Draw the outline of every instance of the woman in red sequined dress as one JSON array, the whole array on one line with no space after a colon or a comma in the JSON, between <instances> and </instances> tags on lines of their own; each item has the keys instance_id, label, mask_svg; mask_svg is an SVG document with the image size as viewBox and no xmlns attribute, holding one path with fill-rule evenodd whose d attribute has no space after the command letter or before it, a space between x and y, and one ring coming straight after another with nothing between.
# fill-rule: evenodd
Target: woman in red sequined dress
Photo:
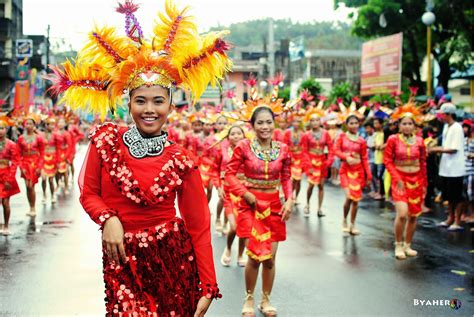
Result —
<instances>
[{"instance_id":1,"label":"woman in red sequined dress","mask_svg":"<svg viewBox=\"0 0 474 317\"><path fill-rule=\"evenodd\" d=\"M66 122L65 118L60 117L58 121L56 133L59 140L60 145L58 149L57 158L58 158L57 163L58 164L57 168L56 179L59 187L63 188L65 194L68 195L70 190L68 189L69 183L69 179L70 175L68 170L69 162L71 159L71 154L73 150L73 138L70 132L66 130Z\"/></svg>"},{"instance_id":2,"label":"woman in red sequined dress","mask_svg":"<svg viewBox=\"0 0 474 317\"><path fill-rule=\"evenodd\" d=\"M92 220L101 226L106 309L107 316L204 316L213 299L220 297L214 268L210 229L210 213L197 163L188 150L170 141L162 129L174 107L172 97L176 89L188 89L196 102L208 85L222 79L231 65L226 53L230 46L222 39L223 33L214 33L200 36L191 16L187 15L187 8L179 10L172 1L166 1L166 7L155 22L153 30L153 41L145 39L134 13L139 8L131 0L120 3L117 11L126 16L126 36L121 37L108 28L96 29L90 33L89 42L79 53L85 59L75 65L68 61L61 67L53 68L53 91L65 94L65 101L74 109L88 107L105 119L109 109L116 110L125 92L130 95L129 110L135 125L128 127L119 127L111 122L100 126L89 135L91 141L79 179L81 204ZM180 218L174 204L176 199Z\"/></svg>"},{"instance_id":3,"label":"woman in red sequined dress","mask_svg":"<svg viewBox=\"0 0 474 317\"><path fill-rule=\"evenodd\" d=\"M313 109L308 111L304 121L309 124L310 130L303 135L301 142L305 159L305 172L308 178L308 184L306 204L304 211L305 217L308 217L310 213L310 201L314 187L314 186L318 186L318 205L317 214L319 218L325 216L322 210L322 205L324 197L324 182L328 175L328 170L332 165L334 157L333 148L333 143L327 131L321 127L321 119L324 115L324 111L317 109Z\"/></svg>"},{"instance_id":4,"label":"woman in red sequined dress","mask_svg":"<svg viewBox=\"0 0 474 317\"><path fill-rule=\"evenodd\" d=\"M67 160L70 173L69 181L73 181L75 172L73 161L74 162L75 157L77 149L77 144L84 139L84 135L79 128L79 118L74 115L69 118L68 122L67 129L71 136L71 144L72 146Z\"/></svg>"},{"instance_id":5,"label":"woman in red sequined dress","mask_svg":"<svg viewBox=\"0 0 474 317\"><path fill-rule=\"evenodd\" d=\"M11 210L10 205L10 197L19 193L20 191L16 178L16 173L19 162L19 153L17 145L12 141L6 138L7 130L8 126L12 125L12 122L6 118L0 118L0 197L2 201L4 220L3 228L0 232L5 236L12 234L9 229L9 222Z\"/></svg>"},{"instance_id":6,"label":"woman in red sequined dress","mask_svg":"<svg viewBox=\"0 0 474 317\"><path fill-rule=\"evenodd\" d=\"M243 140L235 147L232 158L227 166L225 180L229 185L231 193L243 198L238 205L239 211L237 221L237 236L249 239L247 250L249 257L245 270L246 295L242 311L243 316L254 316L254 297L253 293L256 285L260 265L262 265L262 294L261 301L258 307L264 314L270 316L276 314L276 309L270 304L270 294L272 290L275 274L275 260L278 244L286 239L286 222L290 216L293 202L290 165L291 161L288 145L272 140L272 134L275 126L274 113L270 107L261 104L253 109L250 121L255 132L256 137L252 140ZM285 204L281 203L278 189L281 184L285 197ZM244 180L240 180L237 176L242 167L244 172Z\"/></svg>"},{"instance_id":7,"label":"woman in red sequined dress","mask_svg":"<svg viewBox=\"0 0 474 317\"><path fill-rule=\"evenodd\" d=\"M36 201L35 186L38 182L44 163L44 149L45 143L43 137L36 132L36 117L30 116L24 120L24 125L25 131L19 138L17 142L19 148L21 159L20 164L21 176L25 179L25 183L27 188L27 196L30 208L28 215L32 217L36 215L35 203Z\"/></svg>"},{"instance_id":8,"label":"woman in red sequined dress","mask_svg":"<svg viewBox=\"0 0 474 317\"><path fill-rule=\"evenodd\" d=\"M341 186L344 190L346 197L343 209L343 232L353 235L357 235L361 233L355 226L355 222L358 209L358 204L363 195L362 191L365 186L370 186L372 175L369 167L368 158L367 145L364 139L358 135L358 131L360 123L359 118L356 114L349 114L345 122L347 129L346 133L342 133L336 141L334 152L342 160L340 171ZM350 227L347 223L347 218L350 211Z\"/></svg>"},{"instance_id":9,"label":"woman in red sequined dress","mask_svg":"<svg viewBox=\"0 0 474 317\"><path fill-rule=\"evenodd\" d=\"M233 155L235 147L239 141L245 139L245 132L241 126L233 125L228 131L225 141L220 143L220 149L218 159L217 157L218 171L220 178L219 189L220 195L224 196L224 211L230 225L229 231L227 234L227 244L221 257L221 264L224 266L229 266L231 261L231 250L233 242L235 238L237 229L238 209L237 207L242 198L231 193L228 182L225 179L225 170ZM243 253L245 248L245 238L239 238L237 265L244 267L246 263ZM242 169L237 175L238 179L242 179L243 175Z\"/></svg>"},{"instance_id":10,"label":"woman in red sequined dress","mask_svg":"<svg viewBox=\"0 0 474 317\"><path fill-rule=\"evenodd\" d=\"M42 186L43 196L42 203L45 204L47 195L46 197L47 184L49 183L50 190L51 196L51 202L56 203L55 187L54 183L57 171L58 161L58 149L62 146L61 141L56 131L56 122L57 122L55 118L48 118L45 123L46 123L46 129L43 135L45 142L44 159L44 163L42 171Z\"/></svg>"},{"instance_id":11,"label":"woman in red sequined dress","mask_svg":"<svg viewBox=\"0 0 474 317\"><path fill-rule=\"evenodd\" d=\"M417 256L417 252L411 248L411 244L416 228L417 218L422 212L422 205L427 187L426 156L426 148L423 139L415 134L416 130L417 118L422 118L421 114L414 105L409 104L400 107L392 114L392 118L399 121L399 133L393 135L388 138L384 154L384 163L391 176L391 192L397 215L394 223L395 245L395 255L396 259L404 259L408 256L409 257Z\"/></svg>"},{"instance_id":12,"label":"woman in red sequined dress","mask_svg":"<svg viewBox=\"0 0 474 317\"><path fill-rule=\"evenodd\" d=\"M296 111L290 116L289 122L290 121L293 127L285 131L283 142L289 147L291 155L291 168L292 186L295 193L295 204L301 188L301 182L303 171L304 159L303 150L301 144L301 139L305 132L303 129L302 118L303 120L303 114Z\"/></svg>"}]
</instances>

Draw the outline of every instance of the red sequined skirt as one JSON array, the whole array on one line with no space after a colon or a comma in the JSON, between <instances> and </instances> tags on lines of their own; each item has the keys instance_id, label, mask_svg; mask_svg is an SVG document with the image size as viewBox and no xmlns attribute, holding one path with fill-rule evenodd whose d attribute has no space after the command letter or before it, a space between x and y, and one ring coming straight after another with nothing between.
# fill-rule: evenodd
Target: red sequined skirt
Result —
<instances>
[{"instance_id":1,"label":"red sequined skirt","mask_svg":"<svg viewBox=\"0 0 474 317\"><path fill-rule=\"evenodd\" d=\"M192 316L200 299L199 278L195 255L190 236L185 228L183 220L179 218L175 218L170 221L149 229L125 233L124 247L129 262L123 265L117 265L111 264L104 249L103 255L106 310L108 316Z\"/></svg>"},{"instance_id":2,"label":"red sequined skirt","mask_svg":"<svg viewBox=\"0 0 474 317\"><path fill-rule=\"evenodd\" d=\"M408 212L410 216L420 216L422 209L422 204L424 200L424 195L423 176L421 172L409 173L398 171L399 175L400 175L404 185L404 190L400 191L397 188L397 181L392 178L391 191L393 202L402 202L407 203L408 207Z\"/></svg>"},{"instance_id":3,"label":"red sequined skirt","mask_svg":"<svg viewBox=\"0 0 474 317\"><path fill-rule=\"evenodd\" d=\"M308 182L314 185L321 184L321 181L325 179L327 176L326 158L325 155L319 155L311 154L310 152L309 157L310 161L309 168L307 172Z\"/></svg>"},{"instance_id":4,"label":"red sequined skirt","mask_svg":"<svg viewBox=\"0 0 474 317\"><path fill-rule=\"evenodd\" d=\"M224 211L226 216L233 214L235 218L236 220L238 216L238 210L237 206L239 205L242 198L231 193L229 189L225 187L224 188L225 195L224 202Z\"/></svg>"},{"instance_id":5,"label":"red sequined skirt","mask_svg":"<svg viewBox=\"0 0 474 317\"><path fill-rule=\"evenodd\" d=\"M303 172L303 160L304 158L302 154L293 154L291 160L291 175L292 179L297 180L301 180Z\"/></svg>"},{"instance_id":6,"label":"red sequined skirt","mask_svg":"<svg viewBox=\"0 0 474 317\"><path fill-rule=\"evenodd\" d=\"M59 173L63 174L67 172L67 168L68 160L66 153L64 150L60 150L59 155L57 169L58 173Z\"/></svg>"},{"instance_id":7,"label":"red sequined skirt","mask_svg":"<svg viewBox=\"0 0 474 317\"><path fill-rule=\"evenodd\" d=\"M20 193L20 190L17 182L15 178L10 176L11 171L10 167L6 167L4 168L0 168L0 198L8 198L16 194ZM5 184L7 181L10 185L9 189L5 189Z\"/></svg>"},{"instance_id":8,"label":"red sequined skirt","mask_svg":"<svg viewBox=\"0 0 474 317\"><path fill-rule=\"evenodd\" d=\"M56 174L57 169L56 154L54 153L45 153L44 156L44 164L43 169L42 171L45 176L50 177L54 177Z\"/></svg>"},{"instance_id":9,"label":"red sequined skirt","mask_svg":"<svg viewBox=\"0 0 474 317\"><path fill-rule=\"evenodd\" d=\"M34 184L38 183L39 177L37 173L39 157L39 155L34 155L36 156L25 156L21 158L21 162L20 167L22 179L23 178L27 180L31 180L33 184Z\"/></svg>"},{"instance_id":10,"label":"red sequined skirt","mask_svg":"<svg viewBox=\"0 0 474 317\"><path fill-rule=\"evenodd\" d=\"M340 175L341 187L349 190L349 195L351 200L356 201L360 201L363 197L363 189L365 185L366 181L366 176L362 164L354 165L350 165L343 163L340 169Z\"/></svg>"}]
</instances>

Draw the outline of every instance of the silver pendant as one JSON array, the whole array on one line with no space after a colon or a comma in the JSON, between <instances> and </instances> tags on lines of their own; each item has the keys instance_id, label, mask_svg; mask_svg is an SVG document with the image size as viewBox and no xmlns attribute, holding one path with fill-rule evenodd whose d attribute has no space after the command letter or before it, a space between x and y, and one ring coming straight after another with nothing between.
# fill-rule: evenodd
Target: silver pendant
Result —
<instances>
[{"instance_id":1,"label":"silver pendant","mask_svg":"<svg viewBox=\"0 0 474 317\"><path fill-rule=\"evenodd\" d=\"M148 138L144 138L139 132L136 126L132 126L129 130L125 132L123 136L123 140L125 144L128 148L131 155L135 158L142 158L148 156L157 156L161 155L164 149L165 145L167 141L168 134L164 132L160 135L156 137Z\"/></svg>"}]
</instances>

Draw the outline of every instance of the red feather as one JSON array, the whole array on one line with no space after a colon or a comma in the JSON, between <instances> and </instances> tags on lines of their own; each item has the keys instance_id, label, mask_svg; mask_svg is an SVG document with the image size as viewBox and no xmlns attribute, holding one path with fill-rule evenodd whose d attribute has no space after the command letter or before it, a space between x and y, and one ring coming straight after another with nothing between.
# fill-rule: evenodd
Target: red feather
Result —
<instances>
[{"instance_id":1,"label":"red feather","mask_svg":"<svg viewBox=\"0 0 474 317\"><path fill-rule=\"evenodd\" d=\"M139 7L139 5L132 2L134 1L131 0L124 0L126 1L122 4L123 3L118 3L118 7L116 9L117 12L124 14L129 14L133 13L137 11Z\"/></svg>"}]
</instances>

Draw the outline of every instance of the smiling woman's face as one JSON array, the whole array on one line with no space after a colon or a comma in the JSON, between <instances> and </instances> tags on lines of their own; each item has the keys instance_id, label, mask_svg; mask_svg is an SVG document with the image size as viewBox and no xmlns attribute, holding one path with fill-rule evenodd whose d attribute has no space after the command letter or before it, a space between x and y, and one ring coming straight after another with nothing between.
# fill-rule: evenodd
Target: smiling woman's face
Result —
<instances>
[{"instance_id":1,"label":"smiling woman's face","mask_svg":"<svg viewBox=\"0 0 474 317\"><path fill-rule=\"evenodd\" d=\"M149 137L161 135L162 126L166 123L167 117L174 107L171 103L169 92L169 90L160 86L150 86L152 87L143 86L136 89L131 92L129 107L132 118L141 134Z\"/></svg>"}]
</instances>

